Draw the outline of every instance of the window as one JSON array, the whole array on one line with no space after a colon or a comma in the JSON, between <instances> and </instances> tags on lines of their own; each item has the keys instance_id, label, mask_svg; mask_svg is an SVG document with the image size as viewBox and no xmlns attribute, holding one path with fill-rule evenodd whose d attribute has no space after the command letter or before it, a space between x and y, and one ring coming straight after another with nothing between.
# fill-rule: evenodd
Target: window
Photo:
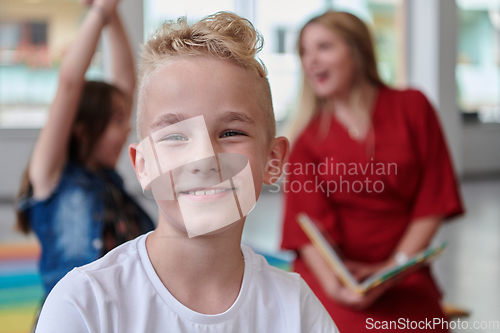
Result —
<instances>
[{"instance_id":1,"label":"window","mask_svg":"<svg viewBox=\"0 0 500 333\"><path fill-rule=\"evenodd\" d=\"M254 20L255 25L263 33L265 40L265 46L261 56L268 69L276 117L278 121L286 119L296 106L299 94L301 75L300 61L297 51L297 43L300 30L309 19L323 12L328 8L350 12L364 20L371 27L374 37L377 54L379 70L383 80L389 84L396 85L404 83L402 41L401 32L405 30L399 27L403 22L401 6L403 0L347 0L338 0L334 1L316 0L305 1L297 0L256 0L256 14Z\"/></svg>"},{"instance_id":2,"label":"window","mask_svg":"<svg viewBox=\"0 0 500 333\"><path fill-rule=\"evenodd\" d=\"M312 0L308 1L296 0L269 0L265 1L255 0L251 1L245 0L221 0L215 1L191 0L182 2L158 0L145 0L145 32L147 36L160 26L164 20L186 15L189 20L196 20L221 10L237 12L249 19L263 35L265 39L263 52L259 56L267 66L273 97L276 116L278 120L284 119L295 100L297 88L300 76L300 66L295 50L295 44L298 32L305 19L313 12L323 8L323 0Z\"/></svg>"},{"instance_id":3,"label":"window","mask_svg":"<svg viewBox=\"0 0 500 333\"><path fill-rule=\"evenodd\" d=\"M459 16L458 48L456 72L458 104L466 119L470 118L474 119L478 118L482 122L500 122L500 73L499 69L500 61L499 43L500 33L500 1L488 0L479 1L469 0L457 0Z\"/></svg>"},{"instance_id":4,"label":"window","mask_svg":"<svg viewBox=\"0 0 500 333\"><path fill-rule=\"evenodd\" d=\"M145 39L157 29L159 28L164 21L168 20L177 19L178 17L185 16L191 21L199 20L201 18L219 11L236 11L234 4L235 0L212 0L208 1L198 0L185 0L181 1L167 0L144 0L144 25Z\"/></svg>"},{"instance_id":5,"label":"window","mask_svg":"<svg viewBox=\"0 0 500 333\"><path fill-rule=\"evenodd\" d=\"M300 30L307 20L329 8L349 11L365 20L373 28L377 49L377 54L379 61L379 69L384 80L390 84L396 84L401 82L404 76L400 69L403 68L401 55L402 37L398 34L403 30L398 26L402 21L400 15L400 7L403 0L373 0L369 1L359 0L338 0L334 1L316 0L305 1L301 0L227 0L211 1L193 0L180 2L159 0L145 0L145 31L147 36L151 33L166 19L171 19L186 15L190 19L194 20L221 10L235 11L251 20L264 37L265 41L263 51L259 56L267 66L273 97L276 119L280 121L285 119L294 108L299 95L300 77L300 61L296 50L296 46Z\"/></svg>"},{"instance_id":6,"label":"window","mask_svg":"<svg viewBox=\"0 0 500 333\"><path fill-rule=\"evenodd\" d=\"M372 0L368 2L368 10L371 16L370 24L372 29L374 38L379 72L383 80L390 85L397 86L405 86L407 82L404 70L405 66L404 52L405 42L403 34L404 30L405 18L403 12L404 0Z\"/></svg>"},{"instance_id":7,"label":"window","mask_svg":"<svg viewBox=\"0 0 500 333\"><path fill-rule=\"evenodd\" d=\"M161 25L163 21L185 15L192 21L221 10L234 11L250 19L265 38L264 49L259 56L265 63L268 69L277 120L285 120L296 105L300 83L300 63L296 50L296 45L299 31L307 20L329 8L350 11L364 19L373 29L376 43L380 70L383 78L390 84L397 84L402 78L401 46L399 6L403 0L217 0L206 1L201 0L144 0L144 28L146 37ZM57 1L33 1L3 0L0 5L0 128L40 128L44 124L49 106L56 92L59 66L63 52L70 45L85 14L85 10L77 0ZM101 53L97 52L87 73L88 79L103 79Z\"/></svg>"},{"instance_id":8,"label":"window","mask_svg":"<svg viewBox=\"0 0 500 333\"><path fill-rule=\"evenodd\" d=\"M56 93L59 67L62 55L75 37L80 23L85 14L85 8L76 0L70 0L62 2L48 1L41 2L12 0L3 0L1 4L0 19L0 128L39 128L43 126L47 117L48 109ZM90 79L102 79L102 72L99 54L97 54L87 75Z\"/></svg>"}]
</instances>

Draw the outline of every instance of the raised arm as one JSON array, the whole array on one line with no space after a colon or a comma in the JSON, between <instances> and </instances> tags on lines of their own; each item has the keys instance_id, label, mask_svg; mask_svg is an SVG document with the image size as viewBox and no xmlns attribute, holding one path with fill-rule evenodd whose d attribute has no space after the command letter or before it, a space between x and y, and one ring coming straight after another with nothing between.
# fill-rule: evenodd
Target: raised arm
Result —
<instances>
[{"instance_id":1,"label":"raised arm","mask_svg":"<svg viewBox=\"0 0 500 333\"><path fill-rule=\"evenodd\" d=\"M109 40L111 45L112 65L112 84L119 88L127 97L131 102L134 91L136 82L136 77L133 57L131 48L121 21L117 11L112 11L109 22L108 31Z\"/></svg>"},{"instance_id":2,"label":"raised arm","mask_svg":"<svg viewBox=\"0 0 500 333\"><path fill-rule=\"evenodd\" d=\"M45 126L41 131L33 151L29 166L29 178L32 185L35 197L40 198L46 197L52 190L54 186L58 181L67 157L67 151L72 128L84 83L84 76L95 51L102 29L114 11L119 0L96 0L93 4L82 24L75 40L64 57L60 68L58 89L54 100L50 108L48 120Z\"/></svg>"}]
</instances>

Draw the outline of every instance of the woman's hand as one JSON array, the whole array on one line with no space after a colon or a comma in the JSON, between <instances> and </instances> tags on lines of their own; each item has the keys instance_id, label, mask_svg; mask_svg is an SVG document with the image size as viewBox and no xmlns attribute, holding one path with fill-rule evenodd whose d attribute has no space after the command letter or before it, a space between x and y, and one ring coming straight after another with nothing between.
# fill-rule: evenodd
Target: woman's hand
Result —
<instances>
[{"instance_id":1,"label":"woman's hand","mask_svg":"<svg viewBox=\"0 0 500 333\"><path fill-rule=\"evenodd\" d=\"M354 293L342 284L335 274L330 277L328 285L324 286L325 291L332 299L338 303L352 308L358 310L362 310L371 306L380 297L398 281L389 281L370 290L366 293L362 295ZM355 279L360 282L379 271L393 264L393 260L389 260L378 263L369 264L353 261L345 261L344 263L347 268Z\"/></svg>"},{"instance_id":2,"label":"woman's hand","mask_svg":"<svg viewBox=\"0 0 500 333\"><path fill-rule=\"evenodd\" d=\"M389 281L370 290L366 293L361 295L359 294L355 294L342 284L335 274L332 274L327 284L323 286L325 293L333 300L338 303L356 310L363 310L369 308L373 304L389 289L396 283Z\"/></svg>"},{"instance_id":3,"label":"woman's hand","mask_svg":"<svg viewBox=\"0 0 500 333\"><path fill-rule=\"evenodd\" d=\"M344 264L351 274L359 283L368 277L373 275L377 272L394 264L392 260L383 261L378 263L370 264L353 261L345 260Z\"/></svg>"},{"instance_id":4,"label":"woman's hand","mask_svg":"<svg viewBox=\"0 0 500 333\"><path fill-rule=\"evenodd\" d=\"M381 296L396 283L400 279L392 279L372 289L364 295L356 295L344 286L313 244L308 244L301 248L299 253L320 283L325 293L334 301L345 306L358 310L362 310L369 307ZM357 262L346 262L347 266L359 281L372 274L390 263L390 261L374 264L365 264Z\"/></svg>"}]
</instances>

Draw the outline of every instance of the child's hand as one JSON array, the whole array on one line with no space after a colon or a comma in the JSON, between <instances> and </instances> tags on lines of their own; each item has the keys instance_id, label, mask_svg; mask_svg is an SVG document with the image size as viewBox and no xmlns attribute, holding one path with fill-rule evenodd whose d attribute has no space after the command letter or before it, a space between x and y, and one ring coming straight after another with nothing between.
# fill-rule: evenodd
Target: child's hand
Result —
<instances>
[{"instance_id":1,"label":"child's hand","mask_svg":"<svg viewBox=\"0 0 500 333\"><path fill-rule=\"evenodd\" d=\"M116 11L116 8L120 0L82 0L89 3L93 6L98 6L108 18L109 17Z\"/></svg>"}]
</instances>

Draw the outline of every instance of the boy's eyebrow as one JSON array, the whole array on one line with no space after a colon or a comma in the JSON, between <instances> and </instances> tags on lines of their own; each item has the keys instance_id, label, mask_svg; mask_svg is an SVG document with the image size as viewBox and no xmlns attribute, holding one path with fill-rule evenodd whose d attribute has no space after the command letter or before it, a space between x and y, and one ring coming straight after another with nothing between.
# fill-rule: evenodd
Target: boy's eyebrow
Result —
<instances>
[{"instance_id":1,"label":"boy's eyebrow","mask_svg":"<svg viewBox=\"0 0 500 333\"><path fill-rule=\"evenodd\" d=\"M150 127L150 131L153 132L158 129L183 121L187 119L184 115L176 113L168 113L160 116ZM249 124L255 124L255 121L249 116L243 113L234 111L227 111L218 116L218 121L226 123L237 121Z\"/></svg>"},{"instance_id":2,"label":"boy's eyebrow","mask_svg":"<svg viewBox=\"0 0 500 333\"><path fill-rule=\"evenodd\" d=\"M245 114L240 112L232 111L226 111L219 116L219 121L227 123L235 121L243 122L249 124L255 124L255 122L252 118Z\"/></svg>"},{"instance_id":3,"label":"boy's eyebrow","mask_svg":"<svg viewBox=\"0 0 500 333\"><path fill-rule=\"evenodd\" d=\"M168 113L160 116L150 127L151 132L154 132L156 129L165 127L182 121L186 119L182 114L172 113Z\"/></svg>"}]
</instances>

